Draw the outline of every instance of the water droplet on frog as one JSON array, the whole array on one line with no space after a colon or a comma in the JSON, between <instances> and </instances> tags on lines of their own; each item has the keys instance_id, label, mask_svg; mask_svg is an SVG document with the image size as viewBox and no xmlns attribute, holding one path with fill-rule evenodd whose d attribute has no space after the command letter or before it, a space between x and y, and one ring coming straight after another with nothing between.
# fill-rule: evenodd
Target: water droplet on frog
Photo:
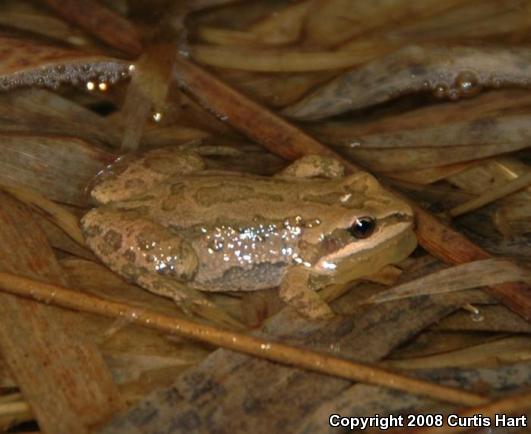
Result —
<instances>
[{"instance_id":1,"label":"water droplet on frog","mask_svg":"<svg viewBox=\"0 0 531 434\"><path fill-rule=\"evenodd\" d=\"M321 225L319 224L322 222L318 219L314 219L303 223L302 225L303 227L308 228L312 228L315 226Z\"/></svg>"},{"instance_id":2,"label":"water droplet on frog","mask_svg":"<svg viewBox=\"0 0 531 434\"><path fill-rule=\"evenodd\" d=\"M222 251L224 247L224 243L221 241L217 239L215 239L209 243L208 247L214 251Z\"/></svg>"},{"instance_id":3,"label":"water droplet on frog","mask_svg":"<svg viewBox=\"0 0 531 434\"><path fill-rule=\"evenodd\" d=\"M91 91L95 89L95 83L91 81L88 81L86 84L86 86L87 90Z\"/></svg>"},{"instance_id":4,"label":"water droplet on frog","mask_svg":"<svg viewBox=\"0 0 531 434\"><path fill-rule=\"evenodd\" d=\"M154 112L152 116L154 122L160 122L162 118L162 113L160 112Z\"/></svg>"},{"instance_id":5,"label":"water droplet on frog","mask_svg":"<svg viewBox=\"0 0 531 434\"><path fill-rule=\"evenodd\" d=\"M477 76L474 72L470 71L461 71L457 76L455 80L455 86L461 97L470 97L475 95L481 91L481 87L479 84L479 80Z\"/></svg>"},{"instance_id":6,"label":"water droplet on frog","mask_svg":"<svg viewBox=\"0 0 531 434\"><path fill-rule=\"evenodd\" d=\"M98 89L103 92L105 92L108 88L107 83L103 82L100 82L98 85Z\"/></svg>"}]
</instances>

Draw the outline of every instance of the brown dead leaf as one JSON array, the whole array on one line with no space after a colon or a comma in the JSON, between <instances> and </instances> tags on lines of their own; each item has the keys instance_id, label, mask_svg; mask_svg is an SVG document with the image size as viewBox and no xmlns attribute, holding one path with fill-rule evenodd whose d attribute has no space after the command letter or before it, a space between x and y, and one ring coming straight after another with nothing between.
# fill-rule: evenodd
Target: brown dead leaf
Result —
<instances>
[{"instance_id":1,"label":"brown dead leaf","mask_svg":"<svg viewBox=\"0 0 531 434\"><path fill-rule=\"evenodd\" d=\"M0 146L2 158L0 162L0 182L10 186L24 186L35 190L50 199L65 203L83 206L89 201L85 189L94 176L116 157L97 147L90 145L82 140L68 137L39 136L19 134L0 134Z\"/></svg>"},{"instance_id":2,"label":"brown dead leaf","mask_svg":"<svg viewBox=\"0 0 531 434\"><path fill-rule=\"evenodd\" d=\"M405 283L373 296L363 303L381 303L393 300L431 294L438 294L485 286L489 286L509 282L526 282L531 285L531 270L524 267L520 267L513 263L504 259L488 259L455 266L448 269L436 272L411 282Z\"/></svg>"},{"instance_id":3,"label":"brown dead leaf","mask_svg":"<svg viewBox=\"0 0 531 434\"><path fill-rule=\"evenodd\" d=\"M84 85L87 81L97 78L103 82L115 83L119 80L128 76L128 69L129 63L121 60L96 54L86 53L72 49L47 44L28 39L19 38L0 33L0 91L10 90L18 87L37 86L45 86L53 89L64 83Z\"/></svg>"},{"instance_id":4,"label":"brown dead leaf","mask_svg":"<svg viewBox=\"0 0 531 434\"><path fill-rule=\"evenodd\" d=\"M319 88L295 104L283 110L283 115L300 120L316 120L385 102L406 94L429 91L439 98L457 99L476 95L482 88L497 88L509 86L529 87L531 83L531 69L529 61L531 51L527 48L505 48L422 46L408 46L343 74L326 85Z\"/></svg>"}]
</instances>

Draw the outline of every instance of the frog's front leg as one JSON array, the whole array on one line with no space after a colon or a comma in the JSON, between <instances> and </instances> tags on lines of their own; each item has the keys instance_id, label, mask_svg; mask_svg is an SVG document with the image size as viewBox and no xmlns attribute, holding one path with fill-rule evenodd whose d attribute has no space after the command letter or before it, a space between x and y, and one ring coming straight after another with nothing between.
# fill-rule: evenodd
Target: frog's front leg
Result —
<instances>
[{"instance_id":1,"label":"frog's front leg","mask_svg":"<svg viewBox=\"0 0 531 434\"><path fill-rule=\"evenodd\" d=\"M276 175L276 177L289 178L297 177L298 178L313 178L318 177L330 179L343 178L346 173L346 168L341 162L334 158L326 156L316 155L307 155L295 161L282 171Z\"/></svg>"},{"instance_id":2,"label":"frog's front leg","mask_svg":"<svg viewBox=\"0 0 531 434\"><path fill-rule=\"evenodd\" d=\"M279 294L282 300L289 304L303 316L313 319L328 319L333 318L334 314L329 305L312 289L308 286L310 275L309 271L299 266L295 266L288 268L280 286Z\"/></svg>"},{"instance_id":3,"label":"frog's front leg","mask_svg":"<svg viewBox=\"0 0 531 434\"><path fill-rule=\"evenodd\" d=\"M140 216L134 211L125 212L103 207L92 210L83 217L81 224L88 245L104 263L117 273L154 293L174 299L181 307L186 307L186 303L196 302L204 298L196 291L185 284L192 280L198 268L198 260L195 252L188 242L176 234L160 225Z\"/></svg>"}]
</instances>

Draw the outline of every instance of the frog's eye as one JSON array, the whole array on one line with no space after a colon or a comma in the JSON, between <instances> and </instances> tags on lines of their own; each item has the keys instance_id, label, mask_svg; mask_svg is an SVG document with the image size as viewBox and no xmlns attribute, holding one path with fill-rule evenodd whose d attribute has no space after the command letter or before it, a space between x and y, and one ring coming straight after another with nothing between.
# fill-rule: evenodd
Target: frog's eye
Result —
<instances>
[{"instance_id":1,"label":"frog's eye","mask_svg":"<svg viewBox=\"0 0 531 434\"><path fill-rule=\"evenodd\" d=\"M376 224L374 218L366 216L362 217L358 217L352 225L348 229L349 233L354 237L359 239L363 239L369 237L374 231Z\"/></svg>"}]
</instances>

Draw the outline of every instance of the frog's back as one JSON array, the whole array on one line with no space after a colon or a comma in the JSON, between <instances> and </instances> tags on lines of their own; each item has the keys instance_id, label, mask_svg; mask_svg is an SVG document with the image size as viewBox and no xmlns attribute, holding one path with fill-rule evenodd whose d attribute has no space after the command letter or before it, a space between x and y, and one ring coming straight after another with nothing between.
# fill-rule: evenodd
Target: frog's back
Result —
<instances>
[{"instance_id":1,"label":"frog's back","mask_svg":"<svg viewBox=\"0 0 531 434\"><path fill-rule=\"evenodd\" d=\"M139 209L164 226L172 226L182 228L191 228L199 223L214 224L222 220L246 222L256 217L274 221L282 221L290 217L294 218L298 216L306 220L315 219L321 216L324 221L328 215L337 216L338 208L345 208L340 199L346 194L339 186L340 182L336 180L310 179L295 179L273 178L231 173L204 172L199 174L195 174L179 177L156 187L141 197L117 204L120 209Z\"/></svg>"}]
</instances>

